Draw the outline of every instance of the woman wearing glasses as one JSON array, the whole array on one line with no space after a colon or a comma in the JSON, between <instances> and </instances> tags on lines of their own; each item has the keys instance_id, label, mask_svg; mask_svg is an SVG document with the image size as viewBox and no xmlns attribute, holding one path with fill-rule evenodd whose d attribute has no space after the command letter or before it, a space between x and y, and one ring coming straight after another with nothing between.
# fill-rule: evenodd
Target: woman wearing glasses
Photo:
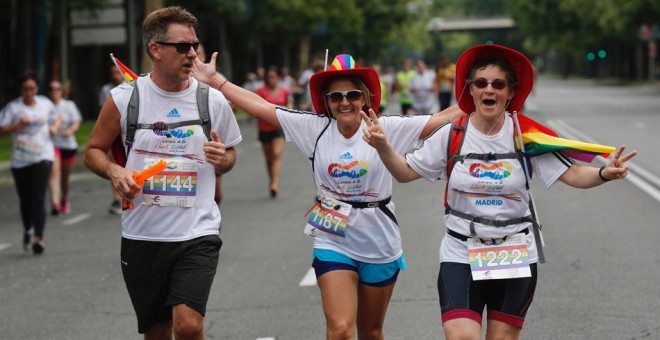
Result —
<instances>
[{"instance_id":1,"label":"woman wearing glasses","mask_svg":"<svg viewBox=\"0 0 660 340\"><path fill-rule=\"evenodd\" d=\"M41 254L44 250L43 239L46 219L45 196L54 157L54 150L50 135L55 133L57 127L54 118L53 104L45 97L37 95L38 89L37 79L35 73L26 73L19 81L21 96L7 104L0 112L0 136L12 134L13 138L13 147L11 159L11 170L19 198L20 210L24 231L22 240L23 246L26 251L31 247L34 254Z\"/></svg>"},{"instance_id":2,"label":"woman wearing glasses","mask_svg":"<svg viewBox=\"0 0 660 340\"><path fill-rule=\"evenodd\" d=\"M491 44L475 46L465 51L457 62L456 81L456 98L462 111L471 113L461 131L463 140L460 152L450 152L459 141L453 137L459 120L453 125L446 125L430 136L419 149L403 158L389 140L392 134L373 116L363 136L378 152L387 168L399 182L408 182L422 177L430 181L448 177L444 223L448 230L440 246L440 268L437 282L444 330L447 339L480 339L483 309L487 308L487 339L515 339L519 337L526 313L533 298L537 279L537 260L542 259L536 241L537 231L529 194L527 164L531 164L536 179L548 188L558 180L576 188L588 188L600 185L606 181L624 178L627 174L626 161L636 155L635 151L621 157L624 147L620 148L606 166L600 169L576 164L562 153L553 152L523 159L522 153L515 146L513 130L520 127L514 116L508 113L520 110L533 85L533 69L526 57L517 51L501 46Z\"/></svg>"},{"instance_id":3,"label":"woman wearing glasses","mask_svg":"<svg viewBox=\"0 0 660 340\"><path fill-rule=\"evenodd\" d=\"M400 234L390 197L392 192L392 179L373 148L363 141L358 131L366 127L359 112L365 110L375 115L380 103L380 82L374 69L358 67L352 57L344 54L336 57L328 70L314 74L310 80L310 91L315 113L298 111L274 105L215 74L216 52L208 65L196 60L192 74L199 80L208 83L222 92L228 99L255 117L282 128L286 139L293 142L311 161L319 201L309 213L305 233L315 238L312 265L315 269L327 324L327 339L353 338L357 329L359 338L382 339L385 315L399 271L406 267L402 251ZM382 117L383 127L391 134L394 147L400 153L404 153L416 146L419 141L459 111L454 108L442 114L413 117Z\"/></svg>"}]
</instances>

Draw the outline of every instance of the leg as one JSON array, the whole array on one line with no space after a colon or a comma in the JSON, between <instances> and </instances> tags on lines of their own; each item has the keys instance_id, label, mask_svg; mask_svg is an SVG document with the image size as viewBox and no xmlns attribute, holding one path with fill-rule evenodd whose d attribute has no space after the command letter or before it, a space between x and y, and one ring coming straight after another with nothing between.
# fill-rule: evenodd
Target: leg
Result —
<instances>
[{"instance_id":1,"label":"leg","mask_svg":"<svg viewBox=\"0 0 660 340\"><path fill-rule=\"evenodd\" d=\"M10 168L13 176L16 189L19 199L19 206L20 214L24 229L22 242L24 250L28 252L32 237L31 233L32 226L28 202L30 189L30 172L29 167L23 168Z\"/></svg>"},{"instance_id":2,"label":"leg","mask_svg":"<svg viewBox=\"0 0 660 340\"><path fill-rule=\"evenodd\" d=\"M271 141L272 147L272 155L271 153L272 158L270 166L271 166L271 171L272 177L271 184L276 185L274 186L279 186L279 183L281 172L282 154L284 149L285 143L285 139L282 137L276 137Z\"/></svg>"},{"instance_id":3,"label":"leg","mask_svg":"<svg viewBox=\"0 0 660 340\"><path fill-rule=\"evenodd\" d=\"M443 262L441 264L437 283L442 315L443 327L446 339L450 340L459 339L480 339L482 315L485 304L481 285L472 280L470 265L459 263Z\"/></svg>"},{"instance_id":4,"label":"leg","mask_svg":"<svg viewBox=\"0 0 660 340\"><path fill-rule=\"evenodd\" d=\"M56 148L56 155L53 163L52 170L50 174L49 183L51 208L51 215L57 215L60 209L61 187L60 185L61 181L61 173L60 171L62 162L61 161L61 155Z\"/></svg>"},{"instance_id":5,"label":"leg","mask_svg":"<svg viewBox=\"0 0 660 340\"><path fill-rule=\"evenodd\" d=\"M354 339L356 328L356 320L358 305L358 276L357 272L350 270L334 270L325 273L318 277L318 284L320 289L326 322L327 339Z\"/></svg>"},{"instance_id":6,"label":"leg","mask_svg":"<svg viewBox=\"0 0 660 340\"><path fill-rule=\"evenodd\" d=\"M487 327L486 340L515 340L519 339L521 328L516 327L500 321L489 319L487 322Z\"/></svg>"},{"instance_id":7,"label":"leg","mask_svg":"<svg viewBox=\"0 0 660 340\"><path fill-rule=\"evenodd\" d=\"M481 325L472 319L466 318L456 318L443 323L443 327L446 339L449 340L479 340L481 331Z\"/></svg>"},{"instance_id":8,"label":"leg","mask_svg":"<svg viewBox=\"0 0 660 340\"><path fill-rule=\"evenodd\" d=\"M31 211L35 234L35 241L42 239L44 233L46 218L46 209L45 205L48 182L52 168L52 162L48 161L43 161L37 164L36 163L34 174L31 180L32 182L32 211Z\"/></svg>"},{"instance_id":9,"label":"leg","mask_svg":"<svg viewBox=\"0 0 660 340\"><path fill-rule=\"evenodd\" d=\"M68 197L70 189L70 175L73 167L73 163L68 160L66 160L61 163L61 170L60 174L61 178L60 186L61 190L61 198L60 203L61 211L66 214L70 213L70 209Z\"/></svg>"},{"instance_id":10,"label":"leg","mask_svg":"<svg viewBox=\"0 0 660 340\"><path fill-rule=\"evenodd\" d=\"M171 322L159 323L153 324L145 334L144 332L144 340L172 340L172 322Z\"/></svg>"},{"instance_id":11,"label":"leg","mask_svg":"<svg viewBox=\"0 0 660 340\"><path fill-rule=\"evenodd\" d=\"M178 304L173 307L173 327L176 340L201 340L204 338L203 329L203 324L204 318L200 313L184 304Z\"/></svg>"},{"instance_id":12,"label":"leg","mask_svg":"<svg viewBox=\"0 0 660 340\"><path fill-rule=\"evenodd\" d=\"M359 284L358 297L358 314L357 319L358 339L374 339L379 340L384 339L383 327L387 309L396 283L390 285L383 287L375 287L364 284Z\"/></svg>"}]
</instances>

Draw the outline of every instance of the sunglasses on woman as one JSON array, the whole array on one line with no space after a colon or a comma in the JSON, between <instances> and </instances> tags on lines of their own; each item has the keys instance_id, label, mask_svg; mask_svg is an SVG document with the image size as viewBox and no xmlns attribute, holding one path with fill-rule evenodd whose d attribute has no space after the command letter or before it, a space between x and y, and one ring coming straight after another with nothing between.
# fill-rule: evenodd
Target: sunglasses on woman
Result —
<instances>
[{"instance_id":1,"label":"sunglasses on woman","mask_svg":"<svg viewBox=\"0 0 660 340\"><path fill-rule=\"evenodd\" d=\"M172 43L174 42L155 42L158 44L168 46L173 46L175 47L177 52L184 54L189 52L191 47L192 47L194 51L198 51L197 50L200 44L199 42L190 43L186 42Z\"/></svg>"},{"instance_id":2,"label":"sunglasses on woman","mask_svg":"<svg viewBox=\"0 0 660 340\"><path fill-rule=\"evenodd\" d=\"M336 91L330 92L326 94L327 98L332 102L340 102L344 99L342 98L345 97L350 101L356 101L360 99L362 95L362 91L358 90L349 90L345 91Z\"/></svg>"},{"instance_id":3,"label":"sunglasses on woman","mask_svg":"<svg viewBox=\"0 0 660 340\"><path fill-rule=\"evenodd\" d=\"M507 81L500 79L496 79L492 81L489 81L484 78L478 78L473 81L472 84L479 89L483 89L487 87L489 83L490 84L491 84L494 89L500 90L504 89L507 85Z\"/></svg>"}]
</instances>

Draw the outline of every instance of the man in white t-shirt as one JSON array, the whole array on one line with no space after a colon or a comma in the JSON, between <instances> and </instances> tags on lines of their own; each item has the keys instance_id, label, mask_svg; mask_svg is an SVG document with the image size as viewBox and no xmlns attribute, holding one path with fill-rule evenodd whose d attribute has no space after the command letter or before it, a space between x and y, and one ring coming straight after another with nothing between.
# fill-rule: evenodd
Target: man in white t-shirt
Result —
<instances>
[{"instance_id":1,"label":"man in white t-shirt","mask_svg":"<svg viewBox=\"0 0 660 340\"><path fill-rule=\"evenodd\" d=\"M142 30L144 46L153 63L153 71L131 84L123 84L113 89L102 109L85 151L85 164L97 174L110 180L125 202L122 218L121 268L138 320L138 331L150 339L189 336L202 339L204 316L211 286L217 267L221 242L219 236L221 217L219 207L213 200L216 174L228 172L233 166L237 157L233 147L242 140L238 125L226 98L218 91L209 89L208 106L211 123L210 137L205 135L197 105L197 89L200 84L190 76L191 65L196 58L198 21L192 14L179 7L167 7L153 12L144 19ZM126 147L126 123L128 106L133 90L139 93L139 127L135 132L135 139L129 151L125 168L109 161L107 152L114 140L120 135ZM165 161L168 167L143 183L134 182L133 174L160 161Z\"/></svg>"}]
</instances>

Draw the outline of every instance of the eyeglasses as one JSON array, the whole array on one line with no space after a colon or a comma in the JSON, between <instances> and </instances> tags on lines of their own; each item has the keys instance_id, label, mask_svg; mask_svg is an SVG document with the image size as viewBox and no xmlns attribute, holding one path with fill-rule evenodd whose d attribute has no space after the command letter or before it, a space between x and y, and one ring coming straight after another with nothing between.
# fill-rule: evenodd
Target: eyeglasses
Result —
<instances>
[{"instance_id":1,"label":"eyeglasses","mask_svg":"<svg viewBox=\"0 0 660 340\"><path fill-rule=\"evenodd\" d=\"M362 91L358 90L349 90L345 91L334 91L326 94L326 95L332 103L333 102L340 102L344 99L342 98L345 97L350 101L355 101L359 100L362 96Z\"/></svg>"},{"instance_id":2,"label":"eyeglasses","mask_svg":"<svg viewBox=\"0 0 660 340\"><path fill-rule=\"evenodd\" d=\"M200 44L199 42L190 43L186 42L172 43L174 42L154 42L161 45L169 46L173 46L176 48L177 52L184 54L189 52L191 47L192 47L194 51L198 51L197 50Z\"/></svg>"},{"instance_id":3,"label":"eyeglasses","mask_svg":"<svg viewBox=\"0 0 660 340\"><path fill-rule=\"evenodd\" d=\"M49 87L49 90L52 91L59 91L62 89L59 87Z\"/></svg>"},{"instance_id":4,"label":"eyeglasses","mask_svg":"<svg viewBox=\"0 0 660 340\"><path fill-rule=\"evenodd\" d=\"M490 84L491 84L494 89L500 90L504 89L507 85L507 81L500 79L496 79L492 81L489 81L484 78L478 78L473 81L472 84L479 89L483 89L487 87L489 83Z\"/></svg>"}]
</instances>

